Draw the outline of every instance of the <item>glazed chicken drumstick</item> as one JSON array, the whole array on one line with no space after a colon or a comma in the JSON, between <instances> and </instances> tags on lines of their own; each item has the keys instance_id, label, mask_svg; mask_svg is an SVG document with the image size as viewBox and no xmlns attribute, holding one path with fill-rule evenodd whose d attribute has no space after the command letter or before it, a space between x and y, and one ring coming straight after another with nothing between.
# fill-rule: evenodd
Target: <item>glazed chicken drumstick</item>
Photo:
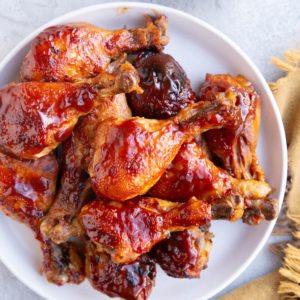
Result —
<instances>
[{"instance_id":1,"label":"glazed chicken drumstick","mask_svg":"<svg viewBox=\"0 0 300 300\"><path fill-rule=\"evenodd\" d=\"M242 113L240 126L233 128L224 128L208 132L204 134L208 147L217 157L220 162L222 167L226 170L233 176L239 179L253 179L265 181L265 176L263 170L258 161L256 153L256 149L260 124L260 98L250 82L241 75L234 77L230 75L212 75L208 74L204 84L200 91L200 99L203 101L216 101L225 98L231 101L241 108ZM270 220L275 218L278 212L278 203L276 199L259 199L252 201L245 198L246 205L243 218L246 223L253 224L257 224L265 218Z\"/></svg>"},{"instance_id":2,"label":"glazed chicken drumstick","mask_svg":"<svg viewBox=\"0 0 300 300\"><path fill-rule=\"evenodd\" d=\"M116 59L124 53L132 52L143 49L152 48L161 49L168 43L167 30L167 18L164 16L151 17L147 14L145 17L146 24L146 28L126 29L122 29L113 31L102 29L86 23L74 23L55 26L46 29L36 37L32 44L30 51L26 56L21 67L21 81L61 81L74 82L94 77L102 73L106 72L111 60Z\"/></svg>"},{"instance_id":3,"label":"glazed chicken drumstick","mask_svg":"<svg viewBox=\"0 0 300 300\"><path fill-rule=\"evenodd\" d=\"M55 200L48 213L41 224L41 230L44 235L48 237L56 243L66 242L71 237L81 235L82 231L81 227L77 222L76 216L84 204L80 199L84 200L84 197L80 197L87 185L87 171L89 163L93 155L93 144L97 127L104 120L112 117L131 118L131 112L127 104L125 94L118 94L118 95L101 99L90 113L79 121L71 136L67 141L63 143L63 161L61 185Z\"/></svg>"},{"instance_id":4,"label":"glazed chicken drumstick","mask_svg":"<svg viewBox=\"0 0 300 300\"><path fill-rule=\"evenodd\" d=\"M66 283L79 283L84 279L83 268L83 263L78 253L77 246L73 243L65 243L60 245L56 245L51 241L44 238L39 231L40 223L41 219L46 213L54 198L58 168L57 161L53 155L49 155L34 161L21 161L4 154L0 153L0 210L14 219L29 226L33 231L40 244L43 255L42 271L46 276L49 281L59 285Z\"/></svg>"},{"instance_id":5,"label":"glazed chicken drumstick","mask_svg":"<svg viewBox=\"0 0 300 300\"><path fill-rule=\"evenodd\" d=\"M151 195L169 200L182 201L194 195L202 199L214 198L212 209L213 218L225 218L233 221L243 216L244 221L250 224L254 224L265 218L269 220L276 216L278 206L275 199L265 199L268 192L255 195L259 198L254 199L256 187L265 187L269 185L255 181L250 181L254 179L264 181L264 174L256 158L256 149L260 119L260 98L248 80L241 76L233 77L229 75L208 75L200 93L200 100L215 102L226 99L241 110L240 124L235 127L226 127L210 130L204 133L207 143L208 152L212 151L219 159L222 167L226 169L231 175L217 168L207 160L200 147L195 144L183 145L178 155L170 165L157 184L153 187ZM140 79L140 85L144 90L143 94L131 93L129 99L129 103L134 113L140 116L163 119L176 114L189 103L196 101L187 76L176 60L169 55L150 51L144 51L138 55L133 64L137 69ZM229 191L228 184L237 191ZM249 198L246 194L248 188L251 194ZM249 181L240 181L245 178ZM212 177L213 173L218 175Z\"/></svg>"},{"instance_id":6,"label":"glazed chicken drumstick","mask_svg":"<svg viewBox=\"0 0 300 300\"><path fill-rule=\"evenodd\" d=\"M98 249L106 252L110 255L113 262L118 263L129 263L134 261L141 255L150 251L153 246L168 236L170 232L177 231L182 231L188 228L209 224L211 218L210 211L210 205L194 198L184 203L177 203L165 201L156 198L142 197L137 199L121 202L110 201L106 202L98 200L84 206L79 216L80 220L85 231L89 238L97 245Z\"/></svg>"},{"instance_id":7,"label":"glazed chicken drumstick","mask_svg":"<svg viewBox=\"0 0 300 300\"><path fill-rule=\"evenodd\" d=\"M35 159L45 155L55 148L61 142L69 137L79 117L88 114L102 98L117 94L134 90L140 90L138 83L138 78L135 70L128 62L122 65L117 69L121 72L115 76L114 84L107 87L100 86L95 84L81 83L74 84L68 83L52 83L30 82L12 84L8 85L0 90L1 111L0 112L0 148L21 158L28 159Z\"/></svg>"},{"instance_id":8,"label":"glazed chicken drumstick","mask_svg":"<svg viewBox=\"0 0 300 300\"><path fill-rule=\"evenodd\" d=\"M178 115L171 119L167 120L154 120L135 117L128 120L120 118L113 118L103 121L99 126L97 130L95 142L95 150L93 158L89 167L89 171L93 188L98 196L114 200L123 201L145 193L156 183L177 154L181 146L184 142L192 137L200 135L203 132L212 128L219 128L223 126L234 126L239 119L240 110L226 103L222 102L207 103L201 102L192 105L182 110Z\"/></svg>"},{"instance_id":9,"label":"glazed chicken drumstick","mask_svg":"<svg viewBox=\"0 0 300 300\"><path fill-rule=\"evenodd\" d=\"M258 133L260 125L260 98L250 82L241 75L234 77L230 75L213 75L207 74L206 79L200 91L200 100L205 101L216 101L225 98L231 101L241 108L242 113L240 125L235 128L227 128L215 130L206 133L205 136L209 149L216 155L221 162L222 167L226 170L233 176L240 179L250 179L265 180L264 173L257 160L256 153L256 149L258 138Z\"/></svg>"},{"instance_id":10,"label":"glazed chicken drumstick","mask_svg":"<svg viewBox=\"0 0 300 300\"><path fill-rule=\"evenodd\" d=\"M219 218L218 213L218 209L221 203L225 204L226 198L231 196L249 200L264 199L268 196L271 191L271 187L266 182L254 180L247 180L237 179L231 176L224 170L215 166L205 155L196 141L191 141L183 145L177 155L156 184L152 187L148 193L151 196L165 199L171 201L183 202L194 196L202 200L212 204L213 218ZM230 214L226 217L232 221L242 217L246 203L241 202L233 211L229 210ZM221 217L225 213L222 212Z\"/></svg>"}]
</instances>

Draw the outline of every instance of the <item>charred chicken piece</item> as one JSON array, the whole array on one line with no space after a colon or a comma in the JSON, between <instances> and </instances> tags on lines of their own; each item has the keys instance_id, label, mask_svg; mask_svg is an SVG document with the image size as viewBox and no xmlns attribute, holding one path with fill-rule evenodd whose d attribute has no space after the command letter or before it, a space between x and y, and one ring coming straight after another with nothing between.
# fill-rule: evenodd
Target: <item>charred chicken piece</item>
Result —
<instances>
[{"instance_id":1,"label":"charred chicken piece","mask_svg":"<svg viewBox=\"0 0 300 300\"><path fill-rule=\"evenodd\" d=\"M137 70L140 77L140 85L144 92L139 94L135 92L129 93L128 101L134 115L148 118L163 119L175 116L181 109L194 102L195 102L196 98L195 94L192 90L190 82L181 66L179 64L172 56L164 53L158 53L151 51L147 51L139 54L133 63Z\"/></svg>"},{"instance_id":2,"label":"charred chicken piece","mask_svg":"<svg viewBox=\"0 0 300 300\"><path fill-rule=\"evenodd\" d=\"M41 229L42 233L56 243L62 243L67 241L72 237L81 235L82 231L81 227L78 223L76 217L82 207L90 197L91 192L87 186L87 167L93 155L93 146L97 127L102 121L111 117L118 117L127 118L131 117L131 113L126 101L125 94L120 94L115 96L101 99L91 113L80 120L71 136L67 141L63 143L63 163L61 184L60 189L53 204L41 225Z\"/></svg>"},{"instance_id":3,"label":"charred chicken piece","mask_svg":"<svg viewBox=\"0 0 300 300\"><path fill-rule=\"evenodd\" d=\"M212 234L206 229L195 228L179 232L173 232L164 240L159 243L153 248L152 253L156 261L169 276L179 278L199 278L201 271L207 267L208 259L212 244Z\"/></svg>"},{"instance_id":4,"label":"charred chicken piece","mask_svg":"<svg viewBox=\"0 0 300 300\"><path fill-rule=\"evenodd\" d=\"M166 17L162 15L154 18L145 15L146 24L146 28L126 29L116 30L112 31L99 28L87 23L74 23L59 25L47 28L34 39L29 52L26 56L21 67L21 81L61 81L74 82L94 77L101 73L106 72L110 62L125 53L132 52L152 47L160 50L168 43L167 30L168 25Z\"/></svg>"},{"instance_id":5,"label":"charred chicken piece","mask_svg":"<svg viewBox=\"0 0 300 300\"><path fill-rule=\"evenodd\" d=\"M219 128L225 126L234 126L238 122L240 113L239 109L225 103L209 103L202 102L196 103L182 110L178 115L171 119L167 120L154 120L135 117L128 120L120 118L113 118L103 121L99 126L97 130L95 142L95 152L89 168L93 189L99 197L120 201L124 201L132 198L136 196L145 194L160 178L179 151L182 144L191 137L198 136L203 132L212 128Z\"/></svg>"},{"instance_id":6,"label":"charred chicken piece","mask_svg":"<svg viewBox=\"0 0 300 300\"><path fill-rule=\"evenodd\" d=\"M54 243L51 240L45 239L40 234L38 239L40 242L41 248L43 255L43 261L41 271L46 276L48 281L60 286L66 283L79 284L84 280L85 276L84 267L84 263L81 254L80 247L74 242L69 242L62 244L58 245Z\"/></svg>"},{"instance_id":7,"label":"charred chicken piece","mask_svg":"<svg viewBox=\"0 0 300 300\"><path fill-rule=\"evenodd\" d=\"M141 255L150 251L153 246L167 237L171 232L180 231L197 226L201 226L209 224L211 218L210 205L207 204L195 198L191 198L187 203L175 203L153 198L143 197L138 199L132 200L125 202L116 202L112 201L108 202L99 201L95 201L83 207L79 217L88 237L97 245L99 251L104 251L111 255L112 262L119 263L129 263L134 261Z\"/></svg>"},{"instance_id":8,"label":"charred chicken piece","mask_svg":"<svg viewBox=\"0 0 300 300\"><path fill-rule=\"evenodd\" d=\"M131 300L146 300L150 294L155 283L156 271L156 266L154 260L150 258L146 253L133 262L128 264L117 264L112 261L107 253L97 251L96 247L92 242L88 242L87 246L85 263L86 275L92 286L97 290L106 294L111 297L119 297Z\"/></svg>"}]
</instances>

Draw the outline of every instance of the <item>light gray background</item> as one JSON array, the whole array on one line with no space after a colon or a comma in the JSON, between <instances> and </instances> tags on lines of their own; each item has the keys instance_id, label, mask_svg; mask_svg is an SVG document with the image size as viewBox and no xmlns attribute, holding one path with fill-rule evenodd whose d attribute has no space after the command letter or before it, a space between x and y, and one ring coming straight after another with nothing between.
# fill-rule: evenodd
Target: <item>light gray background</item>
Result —
<instances>
[{"instance_id":1,"label":"light gray background","mask_svg":"<svg viewBox=\"0 0 300 300\"><path fill-rule=\"evenodd\" d=\"M219 29L237 43L250 57L259 68L269 82L283 74L271 65L271 56L281 56L287 47L299 46L300 40L300 1L294 0L196 0L178 1L174 0L160 0L155 1L140 1L161 4L182 10L202 19ZM89 0L0 0L0 60L21 40L35 29L44 23L62 14L81 7L109 1ZM38 296L20 282L8 270L0 261L0 300L43 300ZM220 294L223 294L256 277L267 273L277 268L280 263L278 258L269 253L267 244L258 256L247 270L225 290ZM269 242L274 242L274 236Z\"/></svg>"}]
</instances>

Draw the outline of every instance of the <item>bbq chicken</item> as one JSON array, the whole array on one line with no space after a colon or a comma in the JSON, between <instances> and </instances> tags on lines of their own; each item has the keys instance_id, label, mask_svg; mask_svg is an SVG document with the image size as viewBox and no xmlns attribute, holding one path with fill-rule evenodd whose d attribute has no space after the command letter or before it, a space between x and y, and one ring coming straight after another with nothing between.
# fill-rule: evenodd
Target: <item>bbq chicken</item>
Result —
<instances>
[{"instance_id":1,"label":"bbq chicken","mask_svg":"<svg viewBox=\"0 0 300 300\"><path fill-rule=\"evenodd\" d=\"M21 66L19 83L11 83L0 89L0 211L30 227L39 243L43 254L42 271L50 282L60 285L67 283L80 284L86 277L95 289L109 296L135 300L146 300L155 284L156 262L170 276L178 278L198 278L207 265L214 235L209 230L211 219L226 219L232 221L242 218L247 224L258 224L262 219L270 220L276 217L279 203L270 197L272 190L257 159L256 150L260 121L260 97L250 82L242 76L220 75L207 75L198 97L193 90L190 80L181 65L170 55L162 52L168 41L168 22L165 16L157 14L153 17L145 15L145 28L107 30L85 23L73 23L54 26L46 29L35 38Z\"/></svg>"},{"instance_id":2,"label":"bbq chicken","mask_svg":"<svg viewBox=\"0 0 300 300\"><path fill-rule=\"evenodd\" d=\"M165 239L156 245L152 250L152 254L159 265L169 276L179 278L199 278L201 271L207 267L208 259L212 244L212 235L205 226L203 227L190 229L179 232L173 232Z\"/></svg>"},{"instance_id":3,"label":"bbq chicken","mask_svg":"<svg viewBox=\"0 0 300 300\"><path fill-rule=\"evenodd\" d=\"M113 31L102 29L86 23L74 23L55 26L46 29L38 35L32 43L30 51L26 56L21 67L21 81L59 81L74 82L94 77L102 73L106 73L109 65L112 60L116 59L124 53L134 52L143 49L154 48L161 50L168 43L167 30L167 19L164 15L153 17L145 15L145 28L128 29L122 29Z\"/></svg>"},{"instance_id":4,"label":"bbq chicken","mask_svg":"<svg viewBox=\"0 0 300 300\"><path fill-rule=\"evenodd\" d=\"M150 251L153 246L168 236L170 232L180 231L197 226L201 226L209 224L211 218L210 205L203 202L193 197L188 201L184 203L177 203L165 201L156 198L142 197L137 199L124 202L108 201L95 201L83 207L80 214L80 220L88 236L93 242L97 244L98 249L106 252L110 255L113 262L118 263L129 263L134 261L141 255Z\"/></svg>"},{"instance_id":5,"label":"bbq chicken","mask_svg":"<svg viewBox=\"0 0 300 300\"><path fill-rule=\"evenodd\" d=\"M212 204L214 213L213 217L216 218L224 217L224 208L220 210L220 202L226 203L227 197L240 197L243 199L249 199L248 204L251 204L251 200L264 199L269 195L272 189L266 182L262 181L237 179L231 176L227 172L222 169L217 167L206 157L201 148L195 140L182 145L178 153L165 172L160 178L158 182L152 187L148 193L151 196L165 199L171 201L183 202L194 196L205 201ZM244 202L238 202L236 206L232 206L233 210L226 210L230 213L225 217L233 221L242 217L244 210Z\"/></svg>"},{"instance_id":6,"label":"bbq chicken","mask_svg":"<svg viewBox=\"0 0 300 300\"><path fill-rule=\"evenodd\" d=\"M203 132L213 128L219 128L223 126L234 126L239 119L240 111L233 106L229 105L225 102L220 103L216 102L212 103L199 102L183 109L178 115L171 119L165 120L146 119L137 117L126 120L119 118L113 118L103 121L99 126L96 133L94 156L89 167L89 171L93 188L97 196L119 201L124 201L145 193L156 183L177 154L183 143L192 137L199 135Z\"/></svg>"},{"instance_id":7,"label":"bbq chicken","mask_svg":"<svg viewBox=\"0 0 300 300\"><path fill-rule=\"evenodd\" d=\"M90 112L103 97L139 89L137 75L131 65L125 73L120 73L117 77L122 79L116 80L114 85L110 87L102 89L95 85L84 83L70 84L72 83L51 83L29 82L12 84L8 85L0 90L0 101L1 105L0 118L0 147L6 151L15 155L21 158L30 159L35 159L43 156L49 153L61 142L69 137L79 117L85 115Z\"/></svg>"},{"instance_id":8,"label":"bbq chicken","mask_svg":"<svg viewBox=\"0 0 300 300\"><path fill-rule=\"evenodd\" d=\"M84 279L83 264L82 260L79 254L77 245L73 243L68 243L57 245L42 236L39 230L41 220L51 205L55 195L56 181L58 170L58 165L54 155L51 154L34 161L21 161L4 154L0 153L0 210L14 219L29 226L33 231L40 244L43 254L43 262L41 270L46 276L49 281L59 285L66 283L79 283Z\"/></svg>"},{"instance_id":9,"label":"bbq chicken","mask_svg":"<svg viewBox=\"0 0 300 300\"><path fill-rule=\"evenodd\" d=\"M37 230L39 221L44 215L52 203L55 194L57 173L58 173L58 165L54 155L50 154L36 161L21 161L4 154L0 152L0 208L8 215L16 219L20 222L27 224L34 230Z\"/></svg>"},{"instance_id":10,"label":"bbq chicken","mask_svg":"<svg viewBox=\"0 0 300 300\"><path fill-rule=\"evenodd\" d=\"M106 294L111 297L120 297L131 300L145 300L150 294L155 283L156 269L155 261L147 254L142 255L138 259L131 263L125 264L117 264L113 262L108 254L104 252L98 251L96 246L92 242L88 242L86 248L86 255L85 266L87 278L95 289Z\"/></svg>"},{"instance_id":11,"label":"bbq chicken","mask_svg":"<svg viewBox=\"0 0 300 300\"><path fill-rule=\"evenodd\" d=\"M127 104L126 98L124 94L120 94L110 97L102 98L88 115L80 120L69 139L63 143L63 161L61 185L53 205L41 224L41 232L55 242L60 243L68 241L71 237L83 235L81 227L78 223L76 217L88 197L81 197L82 194L89 193L92 195L87 174L89 163L93 156L93 147L96 129L101 122L111 117L130 118L131 112Z\"/></svg>"},{"instance_id":12,"label":"bbq chicken","mask_svg":"<svg viewBox=\"0 0 300 300\"><path fill-rule=\"evenodd\" d=\"M265 180L264 172L258 162L256 155L256 149L260 124L260 98L250 82L241 75L234 77L230 75L212 75L208 74L204 83L200 91L200 100L213 102L220 99L225 98L231 101L241 108L241 124L235 128L224 128L211 131L205 134L206 141L209 148L219 159L223 168L229 172L233 177L244 179L254 179Z\"/></svg>"},{"instance_id":13,"label":"bbq chicken","mask_svg":"<svg viewBox=\"0 0 300 300\"><path fill-rule=\"evenodd\" d=\"M241 108L241 124L235 128L224 128L208 132L204 134L208 147L215 155L223 168L228 171L231 175L239 179L253 179L265 181L265 177L264 172L258 161L256 153L256 149L260 124L260 98L250 82L241 75L234 77L230 75L212 75L208 74L204 83L200 91L200 100L213 102L220 99L225 98L231 101ZM252 201L246 198L245 201L245 211L242 219L247 223L252 224L258 224L264 219L270 220L275 218L278 213L278 201L275 199L267 199L263 198Z\"/></svg>"}]
</instances>

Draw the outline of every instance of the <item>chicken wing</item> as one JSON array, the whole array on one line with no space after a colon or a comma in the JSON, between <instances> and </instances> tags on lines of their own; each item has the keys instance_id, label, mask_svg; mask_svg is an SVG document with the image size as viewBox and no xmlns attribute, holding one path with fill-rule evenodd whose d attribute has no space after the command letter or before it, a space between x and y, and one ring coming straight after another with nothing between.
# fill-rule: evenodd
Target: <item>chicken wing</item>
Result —
<instances>
[{"instance_id":1,"label":"chicken wing","mask_svg":"<svg viewBox=\"0 0 300 300\"><path fill-rule=\"evenodd\" d=\"M112 261L107 253L103 252L99 252L94 244L88 241L86 252L86 261L85 263L86 275L92 286L97 290L106 294L111 297L119 297L131 300L146 300L150 294L153 287L154 287L156 274L156 266L154 260L150 258L146 253L133 262L128 264L117 264Z\"/></svg>"},{"instance_id":2,"label":"chicken wing","mask_svg":"<svg viewBox=\"0 0 300 300\"><path fill-rule=\"evenodd\" d=\"M116 117L127 118L131 117L131 113L126 101L125 94L120 94L113 97L109 97L101 99L91 113L80 120L71 136L67 141L63 143L63 163L61 184L60 189L56 198L48 213L41 224L41 230L44 235L48 237L56 243L61 243L65 242L71 237L81 235L82 231L75 217L78 213L86 201L88 195L83 195L87 192L87 177L86 173L88 165L92 157L95 134L98 125L104 120L110 117Z\"/></svg>"},{"instance_id":3,"label":"chicken wing","mask_svg":"<svg viewBox=\"0 0 300 300\"><path fill-rule=\"evenodd\" d=\"M143 49L152 48L162 49L168 43L167 30L167 19L164 15L153 18L146 16L146 28L124 29L112 31L102 29L86 23L73 23L54 26L46 29L38 35L32 43L30 51L26 56L21 67L21 81L62 81L73 82L94 77L106 71L111 60L117 58L124 53L132 52Z\"/></svg>"},{"instance_id":4,"label":"chicken wing","mask_svg":"<svg viewBox=\"0 0 300 300\"><path fill-rule=\"evenodd\" d=\"M182 109L188 105L196 101L196 96L191 87L190 82L185 72L176 60L170 55L163 53L159 53L152 51L146 51L139 54L133 63L140 77L140 85L144 92L139 94L135 92L129 93L128 101L134 115L148 118L161 119L165 119L174 116Z\"/></svg>"},{"instance_id":5,"label":"chicken wing","mask_svg":"<svg viewBox=\"0 0 300 300\"><path fill-rule=\"evenodd\" d=\"M207 267L208 259L212 244L212 234L206 229L194 228L184 231L171 233L167 238L159 243L153 248L152 253L156 261L169 276L179 278L199 278L201 271Z\"/></svg>"},{"instance_id":6,"label":"chicken wing","mask_svg":"<svg viewBox=\"0 0 300 300\"><path fill-rule=\"evenodd\" d=\"M81 222L89 238L98 245L98 250L104 251L110 254L113 262L118 263L126 263L133 262L141 255L150 251L153 246L168 236L170 232L177 231L182 231L188 228L205 225L210 222L210 205L200 201L195 198L191 198L188 202L182 203L175 203L162 200L155 198L143 197L138 199L122 202L112 202L95 201L84 206L79 216Z\"/></svg>"}]
</instances>

